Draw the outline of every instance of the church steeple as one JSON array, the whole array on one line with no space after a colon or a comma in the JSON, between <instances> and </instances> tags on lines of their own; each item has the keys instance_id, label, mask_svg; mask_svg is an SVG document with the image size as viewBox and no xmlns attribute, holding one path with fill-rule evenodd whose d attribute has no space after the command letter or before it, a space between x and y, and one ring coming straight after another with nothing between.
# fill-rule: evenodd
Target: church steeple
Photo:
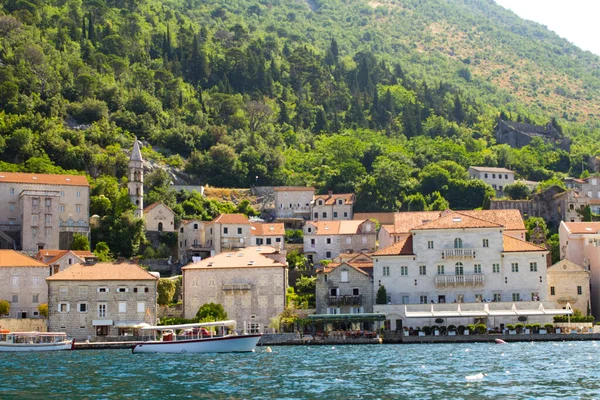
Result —
<instances>
[{"instance_id":1,"label":"church steeple","mask_svg":"<svg viewBox=\"0 0 600 400\"><path fill-rule=\"evenodd\" d=\"M134 214L136 218L143 218L143 161L140 148L140 142L135 138L132 149L130 159L128 164L129 176L128 188L129 196L132 202L136 207Z\"/></svg>"}]
</instances>

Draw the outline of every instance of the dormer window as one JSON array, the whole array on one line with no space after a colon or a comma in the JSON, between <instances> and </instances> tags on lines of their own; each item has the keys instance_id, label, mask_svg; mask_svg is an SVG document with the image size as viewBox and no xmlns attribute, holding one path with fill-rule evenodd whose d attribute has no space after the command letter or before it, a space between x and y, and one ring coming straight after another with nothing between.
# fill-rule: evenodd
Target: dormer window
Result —
<instances>
[{"instance_id":1,"label":"dormer window","mask_svg":"<svg viewBox=\"0 0 600 400\"><path fill-rule=\"evenodd\" d=\"M343 200L342 199L338 199L338 205L342 205L343 204Z\"/></svg>"},{"instance_id":2,"label":"dormer window","mask_svg":"<svg viewBox=\"0 0 600 400\"><path fill-rule=\"evenodd\" d=\"M321 200L319 200L318 203L319 206L323 205L323 201Z\"/></svg>"}]
</instances>

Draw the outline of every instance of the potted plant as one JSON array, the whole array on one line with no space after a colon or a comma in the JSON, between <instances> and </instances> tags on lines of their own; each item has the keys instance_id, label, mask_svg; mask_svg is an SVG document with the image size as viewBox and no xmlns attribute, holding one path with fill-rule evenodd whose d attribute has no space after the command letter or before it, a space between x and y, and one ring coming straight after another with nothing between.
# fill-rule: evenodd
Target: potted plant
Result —
<instances>
[{"instance_id":1,"label":"potted plant","mask_svg":"<svg viewBox=\"0 0 600 400\"><path fill-rule=\"evenodd\" d=\"M455 336L456 334L456 326L454 325L449 325L447 329L448 331L448 335L451 336Z\"/></svg>"},{"instance_id":2,"label":"potted plant","mask_svg":"<svg viewBox=\"0 0 600 400\"><path fill-rule=\"evenodd\" d=\"M464 335L469 335L469 332L464 325L459 325L457 329L459 333L463 334Z\"/></svg>"},{"instance_id":3,"label":"potted plant","mask_svg":"<svg viewBox=\"0 0 600 400\"><path fill-rule=\"evenodd\" d=\"M521 323L517 323L515 326L516 331L520 334L524 332L525 325Z\"/></svg>"},{"instance_id":4,"label":"potted plant","mask_svg":"<svg viewBox=\"0 0 600 400\"><path fill-rule=\"evenodd\" d=\"M474 330L476 334L485 334L487 330L487 328L485 324L480 323L475 325Z\"/></svg>"},{"instance_id":5,"label":"potted plant","mask_svg":"<svg viewBox=\"0 0 600 400\"><path fill-rule=\"evenodd\" d=\"M434 326L432 327L433 335L435 336L439 336L440 334L440 327L436 326Z\"/></svg>"},{"instance_id":6,"label":"potted plant","mask_svg":"<svg viewBox=\"0 0 600 400\"><path fill-rule=\"evenodd\" d=\"M525 324L525 332L523 333L527 334L531 334L532 326L532 324Z\"/></svg>"},{"instance_id":7,"label":"potted plant","mask_svg":"<svg viewBox=\"0 0 600 400\"><path fill-rule=\"evenodd\" d=\"M553 324L549 323L546 323L543 330L546 331L543 334L548 333L552 333L553 331ZM542 335L542 330L541 329L540 332Z\"/></svg>"},{"instance_id":8,"label":"potted plant","mask_svg":"<svg viewBox=\"0 0 600 400\"><path fill-rule=\"evenodd\" d=\"M432 327L428 326L423 326L422 330L424 334L423 336L428 335L430 335L432 331Z\"/></svg>"},{"instance_id":9,"label":"potted plant","mask_svg":"<svg viewBox=\"0 0 600 400\"><path fill-rule=\"evenodd\" d=\"M406 327L404 327L403 330L403 336L409 336L409 329Z\"/></svg>"},{"instance_id":10,"label":"potted plant","mask_svg":"<svg viewBox=\"0 0 600 400\"><path fill-rule=\"evenodd\" d=\"M509 335L513 335L517 333L515 327L515 325L511 324L507 324L506 327L508 330Z\"/></svg>"},{"instance_id":11,"label":"potted plant","mask_svg":"<svg viewBox=\"0 0 600 400\"><path fill-rule=\"evenodd\" d=\"M532 332L536 334L539 334L541 328L541 324L537 323L533 323L535 324L532 324Z\"/></svg>"}]
</instances>

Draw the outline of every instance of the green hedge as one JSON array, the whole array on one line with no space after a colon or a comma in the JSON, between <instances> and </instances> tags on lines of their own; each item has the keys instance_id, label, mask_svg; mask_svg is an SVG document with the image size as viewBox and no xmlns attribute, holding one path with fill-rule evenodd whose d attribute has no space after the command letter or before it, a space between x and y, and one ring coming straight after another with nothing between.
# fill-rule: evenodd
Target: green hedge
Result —
<instances>
[{"instance_id":1,"label":"green hedge","mask_svg":"<svg viewBox=\"0 0 600 400\"><path fill-rule=\"evenodd\" d=\"M594 322L594 317L592 316L571 316L570 318L567 316L555 316L554 318L554 322L557 323L565 323L569 322L569 321L573 323L580 322Z\"/></svg>"}]
</instances>

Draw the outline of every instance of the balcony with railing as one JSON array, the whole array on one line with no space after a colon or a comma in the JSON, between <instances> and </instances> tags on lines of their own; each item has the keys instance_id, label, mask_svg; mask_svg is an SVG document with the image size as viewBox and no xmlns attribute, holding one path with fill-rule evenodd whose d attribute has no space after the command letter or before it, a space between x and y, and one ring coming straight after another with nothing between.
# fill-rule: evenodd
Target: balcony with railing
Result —
<instances>
[{"instance_id":1,"label":"balcony with railing","mask_svg":"<svg viewBox=\"0 0 600 400\"><path fill-rule=\"evenodd\" d=\"M220 243L221 241L221 247L224 248L242 248L246 247L246 243L245 238L241 237L228 237L226 238L221 238Z\"/></svg>"},{"instance_id":2,"label":"balcony with railing","mask_svg":"<svg viewBox=\"0 0 600 400\"><path fill-rule=\"evenodd\" d=\"M435 280L436 286L446 286L451 285L455 286L462 285L484 285L484 274L469 274L467 275L439 275L435 276Z\"/></svg>"},{"instance_id":3,"label":"balcony with railing","mask_svg":"<svg viewBox=\"0 0 600 400\"><path fill-rule=\"evenodd\" d=\"M362 295L341 295L339 296L329 296L328 299L328 305L358 305L362 304Z\"/></svg>"},{"instance_id":4,"label":"balcony with railing","mask_svg":"<svg viewBox=\"0 0 600 400\"><path fill-rule=\"evenodd\" d=\"M443 259L456 259L475 258L475 249L469 248L446 248L448 249L443 249L442 256Z\"/></svg>"}]
</instances>

